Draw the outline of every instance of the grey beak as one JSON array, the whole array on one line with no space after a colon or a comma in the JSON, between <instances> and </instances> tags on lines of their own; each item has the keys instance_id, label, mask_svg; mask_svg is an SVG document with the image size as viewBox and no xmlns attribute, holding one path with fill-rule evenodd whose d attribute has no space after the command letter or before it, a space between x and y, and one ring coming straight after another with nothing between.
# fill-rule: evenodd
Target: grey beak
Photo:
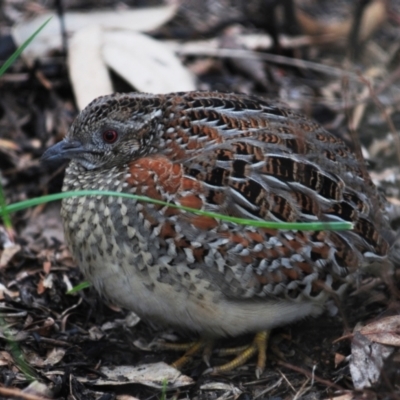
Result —
<instances>
[{"instance_id":1,"label":"grey beak","mask_svg":"<svg viewBox=\"0 0 400 400\"><path fill-rule=\"evenodd\" d=\"M49 165L60 164L67 161L71 159L78 154L85 152L84 148L80 142L75 140L72 141L65 139L51 147L42 155L41 160L43 163Z\"/></svg>"}]
</instances>

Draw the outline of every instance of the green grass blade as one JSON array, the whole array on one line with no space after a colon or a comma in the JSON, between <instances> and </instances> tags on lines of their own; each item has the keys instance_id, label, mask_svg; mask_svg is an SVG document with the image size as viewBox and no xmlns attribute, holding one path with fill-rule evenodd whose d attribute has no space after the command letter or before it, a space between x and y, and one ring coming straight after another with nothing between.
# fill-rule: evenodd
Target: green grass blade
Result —
<instances>
[{"instance_id":1,"label":"green grass blade","mask_svg":"<svg viewBox=\"0 0 400 400\"><path fill-rule=\"evenodd\" d=\"M242 225L246 225L270 229L311 231L326 230L349 230L353 228L353 224L349 222L280 222L246 219L224 215L212 212L205 211L177 205L154 199L148 197L124 193L109 191L87 190L75 191L59 193L40 197L12 204L0 208L0 216L4 216L7 213L11 213L52 201L54 201L69 197L88 196L112 196L132 199L137 201L141 201L169 207L179 209L200 215L217 219L222 221L231 222Z\"/></svg>"},{"instance_id":2,"label":"green grass blade","mask_svg":"<svg viewBox=\"0 0 400 400\"><path fill-rule=\"evenodd\" d=\"M51 18L50 18L42 24L19 48L9 57L0 69L0 78L5 72L19 56L23 51L32 41L47 24ZM5 198L2 186L0 180L0 208L6 211L2 214L4 222L5 227L9 230L12 226L11 219L7 210Z\"/></svg>"},{"instance_id":3,"label":"green grass blade","mask_svg":"<svg viewBox=\"0 0 400 400\"><path fill-rule=\"evenodd\" d=\"M47 24L50 20L52 18L49 18L19 47L17 49L6 61L0 69L0 78L4 73L13 63L33 40Z\"/></svg>"},{"instance_id":4,"label":"green grass blade","mask_svg":"<svg viewBox=\"0 0 400 400\"><path fill-rule=\"evenodd\" d=\"M81 290L85 289L91 286L90 282L84 281L75 286L71 289L67 291L67 294L72 294L76 293Z\"/></svg>"},{"instance_id":5,"label":"green grass blade","mask_svg":"<svg viewBox=\"0 0 400 400\"><path fill-rule=\"evenodd\" d=\"M7 209L6 205L5 198L2 186L0 180L0 210L5 210L4 214L2 214L4 225L6 228L7 229L11 229L12 227L11 219L9 214L10 213L6 211ZM0 178L1 180L1 176L0 174Z\"/></svg>"},{"instance_id":6,"label":"green grass blade","mask_svg":"<svg viewBox=\"0 0 400 400\"><path fill-rule=\"evenodd\" d=\"M10 352L16 365L25 376L27 380L32 381L39 378L38 377L34 369L25 361L24 356L21 350L18 345L18 342L15 341L13 337L10 333L9 327L7 326L6 322L2 316L0 316L0 331L4 336L8 344Z\"/></svg>"},{"instance_id":7,"label":"green grass blade","mask_svg":"<svg viewBox=\"0 0 400 400\"><path fill-rule=\"evenodd\" d=\"M5 337L9 344L11 353L17 366L29 381L32 381L38 378L34 369L25 361L24 356L19 347L18 344L10 334L8 329L5 325L3 318L0 318L0 331L4 329L3 334L4 332ZM47 24L51 18L49 18L9 57L0 69L0 78L5 72L19 56L22 52L32 41ZM11 221L5 200L3 189L0 181L0 204L1 216L3 217L5 228L11 228L12 226Z\"/></svg>"}]
</instances>

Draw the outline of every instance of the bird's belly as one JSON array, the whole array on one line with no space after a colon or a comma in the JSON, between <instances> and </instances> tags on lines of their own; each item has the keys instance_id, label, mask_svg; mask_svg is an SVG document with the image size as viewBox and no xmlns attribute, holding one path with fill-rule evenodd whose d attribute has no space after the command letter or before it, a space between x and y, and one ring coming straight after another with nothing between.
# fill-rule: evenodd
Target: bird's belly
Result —
<instances>
[{"instance_id":1,"label":"bird's belly","mask_svg":"<svg viewBox=\"0 0 400 400\"><path fill-rule=\"evenodd\" d=\"M185 266L170 266L163 262L145 263L152 260L152 253L143 251L139 254L131 253L129 257L119 259L113 255L105 254L100 256L94 245L82 252L82 247L74 253L85 276L104 297L110 302L135 312L142 318L157 324L171 326L184 330L202 333L206 331L210 333L221 329L221 313L226 312L220 304L220 299L210 288L209 282L196 278L193 272L189 278L188 271L184 282L180 279L176 269L183 270ZM120 243L119 248L125 245Z\"/></svg>"},{"instance_id":2,"label":"bird's belly","mask_svg":"<svg viewBox=\"0 0 400 400\"><path fill-rule=\"evenodd\" d=\"M131 263L128 258L118 260L115 256L104 255L99 258L98 253L82 251L77 257L81 260L79 264L82 270L98 291L113 303L135 312L142 318L157 324L172 326L179 330L196 332L202 335L219 337L224 336L234 336L269 329L301 319L308 316L316 316L324 310L322 302L302 301L300 306L298 302L289 299L285 300L262 299L257 301L253 299L236 301L227 299L214 289L208 280L199 277L199 271L191 270L183 265L173 266L160 262L149 265L141 264L139 268ZM151 253L144 253L135 259L151 259ZM184 280L177 278L184 275ZM136 258L132 255L131 262Z\"/></svg>"}]
</instances>

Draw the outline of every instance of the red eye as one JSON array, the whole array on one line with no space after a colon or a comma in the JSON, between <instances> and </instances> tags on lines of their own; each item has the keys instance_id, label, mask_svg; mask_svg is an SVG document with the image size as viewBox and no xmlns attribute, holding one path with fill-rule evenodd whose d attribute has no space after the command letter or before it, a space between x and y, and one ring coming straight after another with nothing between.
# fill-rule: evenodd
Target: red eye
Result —
<instances>
[{"instance_id":1,"label":"red eye","mask_svg":"<svg viewBox=\"0 0 400 400\"><path fill-rule=\"evenodd\" d=\"M114 130L107 130L103 132L103 140L107 143L111 144L115 142L118 138L118 133Z\"/></svg>"}]
</instances>

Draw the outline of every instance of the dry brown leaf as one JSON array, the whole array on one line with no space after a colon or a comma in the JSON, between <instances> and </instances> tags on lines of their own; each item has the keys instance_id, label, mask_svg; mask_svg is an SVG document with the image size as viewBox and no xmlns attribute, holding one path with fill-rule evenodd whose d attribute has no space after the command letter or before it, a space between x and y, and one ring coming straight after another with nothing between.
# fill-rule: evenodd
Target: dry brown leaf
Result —
<instances>
[{"instance_id":1,"label":"dry brown leaf","mask_svg":"<svg viewBox=\"0 0 400 400\"><path fill-rule=\"evenodd\" d=\"M304 33L315 37L315 43L322 42L328 38L337 45L339 43L343 43L345 38L348 37L353 24L353 18L351 12L351 8L349 8L348 17L343 20L333 18L329 21L317 18L296 7L296 16L299 24ZM376 0L371 2L365 9L360 24L359 36L361 41L365 40L377 30L387 18L387 12L384 0Z\"/></svg>"},{"instance_id":2,"label":"dry brown leaf","mask_svg":"<svg viewBox=\"0 0 400 400\"><path fill-rule=\"evenodd\" d=\"M2 300L4 299L4 295L6 292L7 296L9 296L13 298L15 298L19 296L19 291L12 291L10 290L5 286L1 283L0 284L0 300Z\"/></svg>"},{"instance_id":3,"label":"dry brown leaf","mask_svg":"<svg viewBox=\"0 0 400 400\"><path fill-rule=\"evenodd\" d=\"M0 366L3 366L12 365L13 361L13 359L9 352L5 351L0 351Z\"/></svg>"},{"instance_id":4,"label":"dry brown leaf","mask_svg":"<svg viewBox=\"0 0 400 400\"><path fill-rule=\"evenodd\" d=\"M343 362L346 358L347 357L339 353L335 353L335 367L336 367Z\"/></svg>"},{"instance_id":5,"label":"dry brown leaf","mask_svg":"<svg viewBox=\"0 0 400 400\"><path fill-rule=\"evenodd\" d=\"M360 397L356 394L350 392L336 397L331 397L331 396L326 398L326 400L354 400Z\"/></svg>"},{"instance_id":6,"label":"dry brown leaf","mask_svg":"<svg viewBox=\"0 0 400 400\"><path fill-rule=\"evenodd\" d=\"M379 343L399 347L400 345L400 316L400 315L387 317L371 323L363 327L360 331L364 336L367 336L369 340Z\"/></svg>"},{"instance_id":7,"label":"dry brown leaf","mask_svg":"<svg viewBox=\"0 0 400 400\"><path fill-rule=\"evenodd\" d=\"M0 139L0 147L5 149L12 150L20 150L20 148L15 142L5 139Z\"/></svg>"},{"instance_id":8,"label":"dry brown leaf","mask_svg":"<svg viewBox=\"0 0 400 400\"><path fill-rule=\"evenodd\" d=\"M46 289L51 288L53 287L54 275L50 273L44 277L41 277L37 287L37 292L38 294L42 294L44 293Z\"/></svg>"},{"instance_id":9,"label":"dry brown leaf","mask_svg":"<svg viewBox=\"0 0 400 400\"><path fill-rule=\"evenodd\" d=\"M101 327L95 326L94 326L89 329L89 336L90 340L95 341L97 341L103 338L104 336L104 334L100 328Z\"/></svg>"},{"instance_id":10,"label":"dry brown leaf","mask_svg":"<svg viewBox=\"0 0 400 400\"><path fill-rule=\"evenodd\" d=\"M46 275L50 273L51 267L51 262L49 261L44 261L43 264L43 269L46 274Z\"/></svg>"},{"instance_id":11,"label":"dry brown leaf","mask_svg":"<svg viewBox=\"0 0 400 400\"><path fill-rule=\"evenodd\" d=\"M43 368L44 364L44 359L36 352L31 349L24 349L24 358L29 365L33 367L36 367Z\"/></svg>"},{"instance_id":12,"label":"dry brown leaf","mask_svg":"<svg viewBox=\"0 0 400 400\"><path fill-rule=\"evenodd\" d=\"M93 385L124 385L134 383L138 383L155 388L162 389L164 380L166 381L168 390L174 389L193 384L194 382L191 378L183 374L179 371L165 363L160 362L153 364L144 364L137 367L129 366L104 367L100 368L101 375L103 376L95 380L89 380L86 378L80 378L79 382L89 382Z\"/></svg>"},{"instance_id":13,"label":"dry brown leaf","mask_svg":"<svg viewBox=\"0 0 400 400\"><path fill-rule=\"evenodd\" d=\"M4 249L0 255L0 269L5 268L14 256L21 250L21 246L17 244L14 244L10 246L5 248Z\"/></svg>"},{"instance_id":14,"label":"dry brown leaf","mask_svg":"<svg viewBox=\"0 0 400 400\"><path fill-rule=\"evenodd\" d=\"M47 355L47 356L43 363L46 366L53 366L58 363L62 360L67 350L60 348L55 347L51 349L51 350Z\"/></svg>"},{"instance_id":15,"label":"dry brown leaf","mask_svg":"<svg viewBox=\"0 0 400 400\"><path fill-rule=\"evenodd\" d=\"M392 204L396 206L400 206L400 199L393 197L386 197L387 200Z\"/></svg>"},{"instance_id":16,"label":"dry brown leaf","mask_svg":"<svg viewBox=\"0 0 400 400\"><path fill-rule=\"evenodd\" d=\"M240 389L232 384L221 382L215 381L213 382L209 382L201 385L200 388L202 390L213 390L211 391L219 390L223 390L226 392L224 397L232 396L236 399L242 392Z\"/></svg>"},{"instance_id":17,"label":"dry brown leaf","mask_svg":"<svg viewBox=\"0 0 400 400\"><path fill-rule=\"evenodd\" d=\"M43 282L44 278L42 277L39 282L38 281L36 292L37 290L37 294L41 295L45 292L45 288Z\"/></svg>"}]
</instances>

